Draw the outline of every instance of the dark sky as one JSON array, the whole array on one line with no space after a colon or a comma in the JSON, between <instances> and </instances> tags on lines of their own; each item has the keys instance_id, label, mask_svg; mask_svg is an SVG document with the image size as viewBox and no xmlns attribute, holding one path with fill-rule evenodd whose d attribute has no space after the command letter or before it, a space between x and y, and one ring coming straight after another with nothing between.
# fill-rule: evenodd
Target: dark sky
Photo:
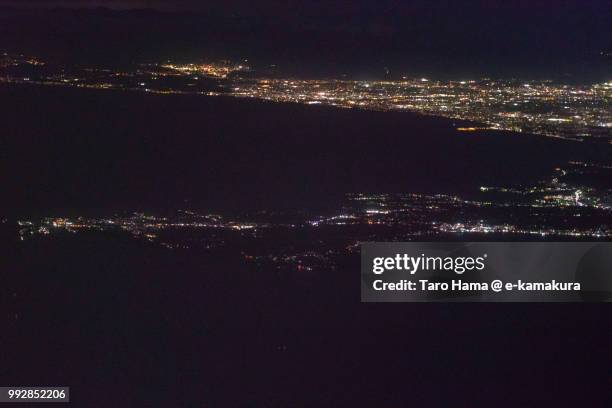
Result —
<instances>
[{"instance_id":1,"label":"dark sky","mask_svg":"<svg viewBox=\"0 0 612 408\"><path fill-rule=\"evenodd\" d=\"M174 0L170 1L158 0L0 0L0 4L17 6L42 7L106 7L118 9L143 8L153 8L161 10L191 10L206 11L212 9L222 9L230 11L266 11L272 13L308 11L312 12L345 13L353 13L367 10L369 12L383 12L387 10L406 12L415 7L432 7L443 13L445 8L451 13L456 7L463 8L479 9L484 12L491 12L497 10L512 9L521 10L526 13L537 12L541 10L546 10L552 18L558 12L568 8L595 9L601 9L610 8L610 2L605 0L451 0L296 0L261 0L257 1L247 0Z\"/></svg>"},{"instance_id":2,"label":"dark sky","mask_svg":"<svg viewBox=\"0 0 612 408\"><path fill-rule=\"evenodd\" d=\"M301 9L308 8L333 7L346 7L350 5L349 3L364 3L361 1L330 1L324 2L319 0L299 1L287 1L271 0L259 1L237 0L206 0L202 1L192 0L177 0L173 1L155 0L29 0L0 0L0 4L9 4L15 6L46 7L107 7L117 9L146 8L154 8L160 10L191 10L204 11L221 8L226 10L234 12L260 10L264 9L269 11L297 7Z\"/></svg>"},{"instance_id":3,"label":"dark sky","mask_svg":"<svg viewBox=\"0 0 612 408\"><path fill-rule=\"evenodd\" d=\"M182 0L172 1L150 0L70 0L28 1L0 0L0 4L24 10L0 13L0 46L10 50L40 52L53 56L78 56L120 58L199 57L250 58L268 64L278 64L288 69L301 68L312 73L314 69L361 72L365 75L381 73L388 67L394 72L421 74L445 72L453 76L495 73L537 76L595 73L598 78L610 71L610 58L600 58L601 54L612 51L612 8L610 1L598 0L327 0L290 1L274 0L214 0L204 1ZM129 9L153 9L148 12Z\"/></svg>"}]
</instances>

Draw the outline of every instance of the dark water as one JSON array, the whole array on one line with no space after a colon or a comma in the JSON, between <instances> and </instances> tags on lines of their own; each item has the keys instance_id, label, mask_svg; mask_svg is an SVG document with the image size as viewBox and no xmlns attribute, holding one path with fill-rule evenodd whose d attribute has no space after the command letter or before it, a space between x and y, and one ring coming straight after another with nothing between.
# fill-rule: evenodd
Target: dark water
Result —
<instances>
[{"instance_id":1,"label":"dark water","mask_svg":"<svg viewBox=\"0 0 612 408\"><path fill-rule=\"evenodd\" d=\"M372 112L201 96L165 96L109 91L84 91L70 88L0 86L0 99L2 195L6 212L24 214L76 213L93 210L179 208L220 209L288 208L335 205L346 192L470 192L482 185L499 185L535 182L569 160L596 160L606 155L597 146L521 134L485 132L474 134L455 132L453 121L394 112Z\"/></svg>"},{"instance_id":2,"label":"dark water","mask_svg":"<svg viewBox=\"0 0 612 408\"><path fill-rule=\"evenodd\" d=\"M79 407L176 406L280 407L293 406L367 406L448 405L466 401L468 405L525 406L533 403L602 406L609 391L610 336L608 307L601 304L360 304L357 258L351 258L334 273L311 272L302 274L255 270L222 251L213 255L196 251L171 251L121 235L79 235L18 242L14 226L0 223L3 244L0 248L0 379L2 384L71 385L72 405ZM310 205L325 205L346 191L466 190L483 183L528 181L571 157L595 155L588 146L514 134L461 135L454 132L451 122L405 114L360 112L225 99L156 96L110 92L86 92L57 88L8 88L0 87L2 135L2 206L7 214L106 211L118 208L176 207L186 198L191 205L224 208Z\"/></svg>"}]
</instances>

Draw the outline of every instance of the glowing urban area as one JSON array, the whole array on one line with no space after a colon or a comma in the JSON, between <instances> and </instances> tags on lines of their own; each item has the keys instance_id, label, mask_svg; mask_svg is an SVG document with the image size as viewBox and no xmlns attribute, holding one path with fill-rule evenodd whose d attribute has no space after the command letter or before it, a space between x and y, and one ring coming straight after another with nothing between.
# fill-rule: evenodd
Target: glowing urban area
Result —
<instances>
[{"instance_id":1,"label":"glowing urban area","mask_svg":"<svg viewBox=\"0 0 612 408\"><path fill-rule=\"evenodd\" d=\"M579 180L597 175L612 176L612 167L582 162L569 162L565 168L557 168L549 178L533 185L523 187L483 186L468 198L443 194L348 194L343 206L335 212L324 214L302 210L293 212L262 211L235 215L233 218L191 210L182 210L172 214L157 215L141 213L111 215L97 218L81 217L54 217L18 221L20 240L39 239L58 235L99 232L128 234L133 237L176 250L192 248L213 251L225 248L241 248L241 256L247 261L283 269L309 270L315 268L334 268L336 261L344 255L358 251L360 241L389 241L475 239L479 237L513 239L612 239L612 226L600 222L612 216L612 189L587 187L565 179ZM276 242L274 248L263 247L261 242Z\"/></svg>"},{"instance_id":2,"label":"glowing urban area","mask_svg":"<svg viewBox=\"0 0 612 408\"><path fill-rule=\"evenodd\" d=\"M557 83L547 80L487 79L461 79L450 81L406 77L396 80L293 79L281 77L268 67L258 70L249 67L248 62L186 63L171 62L138 64L130 69L118 69L94 67L74 67L51 64L34 57L4 53L0 60L0 82L69 86L85 88L127 90L166 94L186 93L213 96L221 95L260 99L269 101L327 105L342 108L355 108L380 111L407 111L428 115L471 121L474 125L457 127L458 131L470 132L487 129L530 133L579 141L595 141L612 144L612 111L609 106L612 95L612 81L583 85Z\"/></svg>"}]
</instances>

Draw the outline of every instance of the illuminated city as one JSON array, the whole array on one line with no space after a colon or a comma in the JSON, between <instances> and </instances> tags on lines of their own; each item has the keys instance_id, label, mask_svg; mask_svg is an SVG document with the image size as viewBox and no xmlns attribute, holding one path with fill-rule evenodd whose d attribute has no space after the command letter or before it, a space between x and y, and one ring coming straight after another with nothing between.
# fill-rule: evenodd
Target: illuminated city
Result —
<instances>
[{"instance_id":1,"label":"illuminated city","mask_svg":"<svg viewBox=\"0 0 612 408\"><path fill-rule=\"evenodd\" d=\"M0 82L71 86L83 88L127 90L166 94L200 94L210 96L224 95L312 105L326 105L342 108L355 108L379 111L409 111L421 114L470 121L478 125L457 127L458 131L500 130L529 133L580 141L599 141L612 144L612 81L587 85L575 85L541 81L487 79L442 81L424 78L377 81L322 79L288 79L259 77L257 71L248 66L246 61L240 64L224 61L217 63L179 63L141 64L130 70L91 68L74 70L58 67L57 71L35 58L5 54L0 63Z\"/></svg>"},{"instance_id":2,"label":"illuminated city","mask_svg":"<svg viewBox=\"0 0 612 408\"><path fill-rule=\"evenodd\" d=\"M18 220L20 241L53 235L124 231L137 239L149 241L170 249L198 249L211 251L233 247L245 261L274 265L279 268L310 270L314 268L335 269L334 260L357 251L360 242L372 241L449 240L465 239L472 240L496 238L518 240L551 238L556 239L588 239L603 240L612 238L612 225L600 222L612 216L612 189L581 185L569 180L575 177L582 178L602 173L608 178L612 173L612 166L572 161L563 168L558 168L550 178L532 186L500 187L483 186L469 198L442 194L348 194L340 210L334 213L319 214L308 211L278 213L271 211L240 215L233 218L185 210L165 216L156 216L143 213L99 218L77 217L51 217L38 220ZM310 243L304 242L297 245L300 235L310 237ZM289 241L279 238L288 234L296 236ZM271 247L263 242L276 243Z\"/></svg>"}]
</instances>

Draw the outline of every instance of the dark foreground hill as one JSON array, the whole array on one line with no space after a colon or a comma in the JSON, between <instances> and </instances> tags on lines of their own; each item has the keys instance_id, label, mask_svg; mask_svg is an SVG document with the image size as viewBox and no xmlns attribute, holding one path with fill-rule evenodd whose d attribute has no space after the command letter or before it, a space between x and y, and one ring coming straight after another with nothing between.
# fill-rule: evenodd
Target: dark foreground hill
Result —
<instances>
[{"instance_id":1,"label":"dark foreground hill","mask_svg":"<svg viewBox=\"0 0 612 408\"><path fill-rule=\"evenodd\" d=\"M359 303L358 257L334 272L279 272L253 269L236 258L193 250L174 251L123 236L77 234L61 238L20 241L5 239L0 254L1 335L0 378L4 384L71 385L71 403L78 407L189 406L241 407L346 406L450 405L459 400L478 406L529 405L535 398L546 407L562 398L568 404L602 405L609 389L609 348L608 311L605 304L365 304Z\"/></svg>"}]
</instances>

